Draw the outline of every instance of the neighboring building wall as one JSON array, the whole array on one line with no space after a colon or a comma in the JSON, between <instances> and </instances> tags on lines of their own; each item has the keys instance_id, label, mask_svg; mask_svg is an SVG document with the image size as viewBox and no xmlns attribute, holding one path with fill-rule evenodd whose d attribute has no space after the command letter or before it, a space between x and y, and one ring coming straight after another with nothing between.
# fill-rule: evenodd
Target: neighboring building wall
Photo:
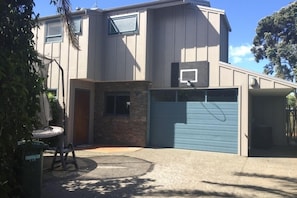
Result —
<instances>
[{"instance_id":1,"label":"neighboring building wall","mask_svg":"<svg viewBox=\"0 0 297 198\"><path fill-rule=\"evenodd\" d=\"M150 87L150 82L144 81L139 81L131 82L125 81L127 82L97 82L95 85L95 105L94 110L95 114L94 133L94 139L96 144L105 145L137 146L146 146L146 140L148 121L148 90ZM107 115L105 112L105 97L107 92L130 92L130 115Z\"/></svg>"}]
</instances>

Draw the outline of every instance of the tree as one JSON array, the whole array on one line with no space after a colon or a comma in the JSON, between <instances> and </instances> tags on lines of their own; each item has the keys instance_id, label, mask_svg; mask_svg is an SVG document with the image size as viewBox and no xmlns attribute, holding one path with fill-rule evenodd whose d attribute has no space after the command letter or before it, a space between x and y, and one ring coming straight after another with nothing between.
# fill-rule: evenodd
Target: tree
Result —
<instances>
[{"instance_id":1,"label":"tree","mask_svg":"<svg viewBox=\"0 0 297 198\"><path fill-rule=\"evenodd\" d=\"M44 92L42 84L43 80L39 75L35 67L40 64L37 53L34 48L34 35L31 31L37 27L37 22L38 16L33 11L34 5L34 0L0 0L0 42L1 46L0 55L0 91L1 95L0 100L0 189L0 197L4 198L9 197L21 197L21 188L16 179L17 177L15 168L17 167L18 163L16 156L18 147L17 143L21 140L30 140L34 129L38 128L39 122L38 113L40 109L39 100L40 93ZM70 18L70 4L69 0L60 0L56 1L52 0L50 2L57 6L59 12L64 19L70 40L75 48L79 47L76 37L74 35L72 25Z\"/></svg>"},{"instance_id":2,"label":"tree","mask_svg":"<svg viewBox=\"0 0 297 198\"><path fill-rule=\"evenodd\" d=\"M36 25L35 15L33 11L34 4L33 0L0 0L0 7L1 12L0 17L0 41L1 45L0 56L0 91L1 95L0 100L0 177L0 197L14 197L18 195L18 186L16 182L16 173L14 168L17 163L15 156L17 148L17 142L24 139L29 141L33 130L38 124L37 113L39 109L39 95L42 90L42 81L34 67L38 63L37 54L34 48L33 36L32 30Z\"/></svg>"},{"instance_id":3,"label":"tree","mask_svg":"<svg viewBox=\"0 0 297 198\"><path fill-rule=\"evenodd\" d=\"M287 97L287 105L291 107L294 107L295 109L296 105L296 98L294 94L291 94L287 95L286 99Z\"/></svg>"},{"instance_id":4,"label":"tree","mask_svg":"<svg viewBox=\"0 0 297 198\"><path fill-rule=\"evenodd\" d=\"M253 41L253 46L251 50L254 55L256 62L264 59L268 59L269 63L264 66L264 73L271 75L275 73L275 76L284 79L291 81L296 80L297 72L297 0L293 3L292 3L269 16L266 17L259 21L258 25L256 29L256 35Z\"/></svg>"}]
</instances>

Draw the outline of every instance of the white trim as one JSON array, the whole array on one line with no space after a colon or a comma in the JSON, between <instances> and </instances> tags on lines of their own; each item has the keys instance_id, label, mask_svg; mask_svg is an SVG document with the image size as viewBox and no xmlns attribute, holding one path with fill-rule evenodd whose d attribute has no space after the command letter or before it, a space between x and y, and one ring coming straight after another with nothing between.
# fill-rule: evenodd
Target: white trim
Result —
<instances>
[{"instance_id":1,"label":"white trim","mask_svg":"<svg viewBox=\"0 0 297 198\"><path fill-rule=\"evenodd\" d=\"M108 20L108 35L112 35L127 34L133 34L138 33L139 29L139 14L138 12L135 12L127 14L115 15L109 16L107 20ZM135 28L136 29L127 31L128 30L123 31L123 32L119 30L119 32L114 32L116 33L111 32L111 27L114 22L113 20L117 20L134 19L135 16Z\"/></svg>"},{"instance_id":2,"label":"white trim","mask_svg":"<svg viewBox=\"0 0 297 198\"><path fill-rule=\"evenodd\" d=\"M62 42L63 40L63 25L61 21L62 20L50 20L45 23L45 36L44 34L45 38L45 43ZM50 34L49 31L50 28L54 28L50 25L56 25L59 29L60 27L61 32L58 34Z\"/></svg>"},{"instance_id":3,"label":"white trim","mask_svg":"<svg viewBox=\"0 0 297 198\"><path fill-rule=\"evenodd\" d=\"M138 12L135 12L131 13L124 14L112 15L108 17L110 18L116 18L127 17L135 15L139 16L138 15L140 14Z\"/></svg>"},{"instance_id":4,"label":"white trim","mask_svg":"<svg viewBox=\"0 0 297 198\"><path fill-rule=\"evenodd\" d=\"M189 80L190 79L184 80L183 79L183 73L186 72L195 72L195 78L194 80L190 80L192 83L197 83L198 81L198 69L181 69L180 72L180 83L187 83Z\"/></svg>"}]
</instances>

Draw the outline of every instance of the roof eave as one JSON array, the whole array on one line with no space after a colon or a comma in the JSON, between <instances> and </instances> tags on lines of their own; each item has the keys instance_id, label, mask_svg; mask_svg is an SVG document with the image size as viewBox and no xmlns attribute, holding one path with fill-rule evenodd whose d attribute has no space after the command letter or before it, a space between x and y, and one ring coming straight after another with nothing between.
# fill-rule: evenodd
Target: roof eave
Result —
<instances>
[{"instance_id":1,"label":"roof eave","mask_svg":"<svg viewBox=\"0 0 297 198\"><path fill-rule=\"evenodd\" d=\"M186 0L159 0L161 1L157 1L142 3L136 4L120 7L119 7L108 9L102 10L105 12L111 12L127 10L143 8L148 9L153 9L158 8L167 7L184 4L185 4L189 3L184 1Z\"/></svg>"}]
</instances>

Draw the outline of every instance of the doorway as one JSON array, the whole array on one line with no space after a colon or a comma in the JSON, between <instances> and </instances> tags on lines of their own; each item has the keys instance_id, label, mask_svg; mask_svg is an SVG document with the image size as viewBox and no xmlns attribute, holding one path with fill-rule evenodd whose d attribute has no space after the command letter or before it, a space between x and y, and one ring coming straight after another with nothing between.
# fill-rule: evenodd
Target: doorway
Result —
<instances>
[{"instance_id":1,"label":"doorway","mask_svg":"<svg viewBox=\"0 0 297 198\"><path fill-rule=\"evenodd\" d=\"M89 127L90 107L90 91L85 89L75 89L75 96L74 117L74 126L73 131L74 129L74 135L73 139L74 141L74 145L77 145L88 144L89 140Z\"/></svg>"}]
</instances>

